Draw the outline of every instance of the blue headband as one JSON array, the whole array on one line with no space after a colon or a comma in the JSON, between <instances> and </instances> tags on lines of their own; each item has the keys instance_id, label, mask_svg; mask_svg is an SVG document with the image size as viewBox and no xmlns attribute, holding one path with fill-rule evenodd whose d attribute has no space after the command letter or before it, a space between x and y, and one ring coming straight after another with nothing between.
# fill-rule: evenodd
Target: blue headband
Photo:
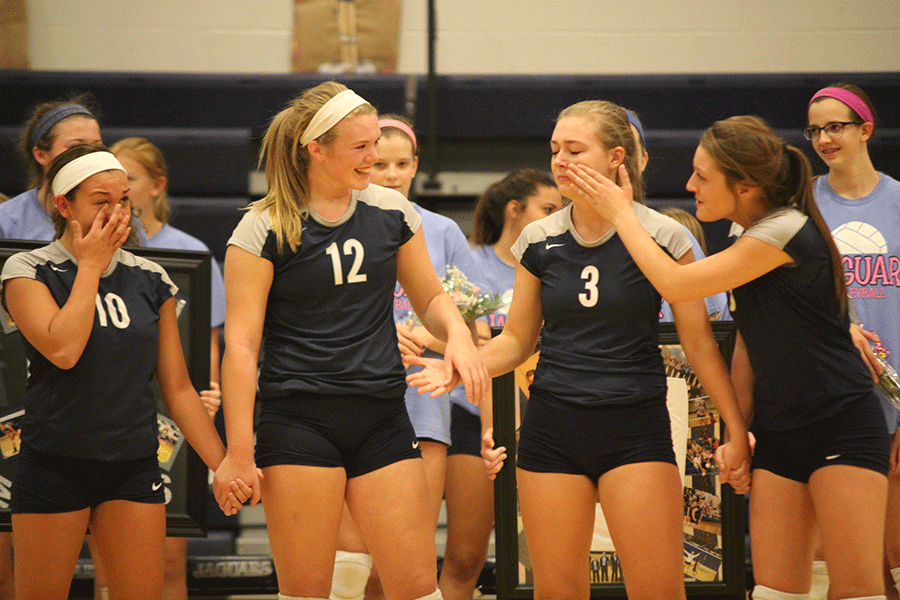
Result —
<instances>
[{"instance_id":1,"label":"blue headband","mask_svg":"<svg viewBox=\"0 0 900 600\"><path fill-rule=\"evenodd\" d=\"M94 115L86 108L79 104L70 103L61 105L49 110L42 115L34 125L29 139L31 147L35 147L38 143L57 123L70 116L78 114L82 114L94 118Z\"/></svg>"},{"instance_id":2,"label":"blue headband","mask_svg":"<svg viewBox=\"0 0 900 600\"><path fill-rule=\"evenodd\" d=\"M637 117L631 110L623 108L629 122L631 124L637 129L639 136L641 142L642 148L646 148L644 136L644 132L640 121Z\"/></svg>"}]
</instances>

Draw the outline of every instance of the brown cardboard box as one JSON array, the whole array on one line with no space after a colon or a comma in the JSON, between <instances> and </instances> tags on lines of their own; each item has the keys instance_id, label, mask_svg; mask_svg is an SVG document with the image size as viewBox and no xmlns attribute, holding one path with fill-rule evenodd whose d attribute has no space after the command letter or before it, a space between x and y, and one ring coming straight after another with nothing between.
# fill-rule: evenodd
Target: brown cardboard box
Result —
<instances>
[{"instance_id":1,"label":"brown cardboard box","mask_svg":"<svg viewBox=\"0 0 900 600\"><path fill-rule=\"evenodd\" d=\"M314 72L319 71L342 72L363 72L373 67L378 72L392 72L396 71L400 10L400 0L294 0L294 27L292 45L292 64L294 72Z\"/></svg>"},{"instance_id":2,"label":"brown cardboard box","mask_svg":"<svg viewBox=\"0 0 900 600\"><path fill-rule=\"evenodd\" d=\"M0 68L9 69L25 69L29 68L28 51L28 33L26 13L26 0L0 0Z\"/></svg>"}]
</instances>

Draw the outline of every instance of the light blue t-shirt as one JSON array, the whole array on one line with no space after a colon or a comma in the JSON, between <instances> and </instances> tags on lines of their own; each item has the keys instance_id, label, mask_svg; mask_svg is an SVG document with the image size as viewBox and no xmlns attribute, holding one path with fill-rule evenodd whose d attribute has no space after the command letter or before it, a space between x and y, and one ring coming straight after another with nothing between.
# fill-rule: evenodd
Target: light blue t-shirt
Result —
<instances>
[{"instance_id":1,"label":"light blue t-shirt","mask_svg":"<svg viewBox=\"0 0 900 600\"><path fill-rule=\"evenodd\" d=\"M724 292L705 298L705 302L710 320L719 321L730 321L732 318L728 306L728 295ZM696 262L706 257L698 242L688 228L684 227L690 239L694 255ZM660 322L673 322L674 318L670 304L663 299L660 311Z\"/></svg>"},{"instance_id":2,"label":"light blue t-shirt","mask_svg":"<svg viewBox=\"0 0 900 600\"><path fill-rule=\"evenodd\" d=\"M479 246L471 251L482 278L482 292L488 294L500 294L505 306L499 310L478 320L488 323L492 327L503 327L512 300L515 278L515 268L502 261L496 253L493 246ZM458 388L451 391L451 402L463 408L475 416L480 414L479 408L468 401L463 390Z\"/></svg>"},{"instance_id":3,"label":"light blue t-shirt","mask_svg":"<svg viewBox=\"0 0 900 600\"><path fill-rule=\"evenodd\" d=\"M55 229L49 214L45 210L38 197L38 188L33 188L8 200L0 205L0 239L10 239L50 241L55 237Z\"/></svg>"},{"instance_id":4,"label":"light blue t-shirt","mask_svg":"<svg viewBox=\"0 0 900 600\"><path fill-rule=\"evenodd\" d=\"M54 225L50 216L45 210L38 197L38 188L33 188L8 200L0 205L0 239L10 239L44 241L52 241L56 234ZM137 218L132 221L136 224L139 241L139 245L146 246L146 235Z\"/></svg>"},{"instance_id":5,"label":"light blue t-shirt","mask_svg":"<svg viewBox=\"0 0 900 600\"><path fill-rule=\"evenodd\" d=\"M208 246L198 239L168 224L164 224L158 233L147 239L146 246L151 248L198 251L209 251ZM224 324L225 318L225 290L223 277L221 269L215 258L211 256L211 327L218 327Z\"/></svg>"},{"instance_id":6,"label":"light blue t-shirt","mask_svg":"<svg viewBox=\"0 0 900 600\"><path fill-rule=\"evenodd\" d=\"M890 351L889 362L894 369L900 371L900 253L900 182L882 173L880 181L871 193L859 199L848 199L837 194L824 176L817 179L814 185L815 200L830 230L841 255L846 277L848 298L859 320L867 330L875 331L884 347ZM900 412L886 399L882 397L882 404L890 433L896 431L900 422Z\"/></svg>"},{"instance_id":7,"label":"light blue t-shirt","mask_svg":"<svg viewBox=\"0 0 900 600\"><path fill-rule=\"evenodd\" d=\"M483 278L477 266L465 236L454 220L424 209L418 205L413 206L422 219L422 229L432 264L439 277L444 277L448 266L458 268L471 283L478 286L484 290ZM412 387L407 388L405 396L408 411L418 437L439 441L449 445L450 441L449 425L450 421L449 403L450 397L461 396L466 404L464 386L459 386L447 394L431 399L430 394L420 394ZM404 291L398 282L395 287L394 302L394 318L397 323L407 322L412 313L412 308ZM436 353L426 350L426 356L437 357Z\"/></svg>"}]
</instances>

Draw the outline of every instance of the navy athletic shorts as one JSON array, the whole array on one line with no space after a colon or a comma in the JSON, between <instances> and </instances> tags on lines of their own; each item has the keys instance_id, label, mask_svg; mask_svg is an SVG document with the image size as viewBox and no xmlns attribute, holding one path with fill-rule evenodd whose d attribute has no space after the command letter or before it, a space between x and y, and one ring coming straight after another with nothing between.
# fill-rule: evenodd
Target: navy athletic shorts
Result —
<instances>
[{"instance_id":1,"label":"navy athletic shorts","mask_svg":"<svg viewBox=\"0 0 900 600\"><path fill-rule=\"evenodd\" d=\"M113 462L66 457L42 453L23 446L18 456L14 477L10 507L11 513L62 513L97 507L104 502L112 500L123 500L152 504L165 504L165 490L157 455L135 460Z\"/></svg>"},{"instance_id":2,"label":"navy athletic shorts","mask_svg":"<svg viewBox=\"0 0 900 600\"><path fill-rule=\"evenodd\" d=\"M344 468L348 478L363 475L402 460L421 457L418 441L409 418L403 397L387 400L361 395L348 396L299 394L286 398L263 400L255 448L256 463L259 468L283 464Z\"/></svg>"},{"instance_id":3,"label":"navy athletic shorts","mask_svg":"<svg viewBox=\"0 0 900 600\"><path fill-rule=\"evenodd\" d=\"M820 468L838 464L866 468L887 475L889 467L890 438L880 403L876 397L872 396L863 401L852 404L833 416L796 428L783 431L776 431L753 428L757 440L752 463L752 469L764 469L777 475L803 483L808 483L811 474Z\"/></svg>"},{"instance_id":4,"label":"navy athletic shorts","mask_svg":"<svg viewBox=\"0 0 900 600\"><path fill-rule=\"evenodd\" d=\"M481 458L481 449L482 427L480 416L472 413L456 404L451 403L451 444L448 449L448 455L470 455Z\"/></svg>"},{"instance_id":5,"label":"navy athletic shorts","mask_svg":"<svg viewBox=\"0 0 900 600\"><path fill-rule=\"evenodd\" d=\"M664 396L626 405L582 406L560 402L536 391L530 396L523 419L517 453L517 466L527 471L584 475L596 483L603 474L623 465L647 462L660 462L676 464L671 435L670 417Z\"/></svg>"}]
</instances>

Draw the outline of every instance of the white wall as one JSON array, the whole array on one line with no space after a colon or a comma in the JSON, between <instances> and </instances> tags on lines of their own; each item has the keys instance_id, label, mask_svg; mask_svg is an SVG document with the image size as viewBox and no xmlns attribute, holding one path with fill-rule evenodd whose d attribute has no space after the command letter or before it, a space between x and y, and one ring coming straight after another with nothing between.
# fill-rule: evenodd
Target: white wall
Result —
<instances>
[{"instance_id":1,"label":"white wall","mask_svg":"<svg viewBox=\"0 0 900 600\"><path fill-rule=\"evenodd\" d=\"M900 0L729 0L463 0L438 0L437 71L448 74L485 73L532 74L784 72L825 71L900 71ZM288 73L289 69L293 0L28 0L31 63L34 69L257 73ZM417 74L426 72L427 25L425 0L403 0L398 72Z\"/></svg>"}]
</instances>

